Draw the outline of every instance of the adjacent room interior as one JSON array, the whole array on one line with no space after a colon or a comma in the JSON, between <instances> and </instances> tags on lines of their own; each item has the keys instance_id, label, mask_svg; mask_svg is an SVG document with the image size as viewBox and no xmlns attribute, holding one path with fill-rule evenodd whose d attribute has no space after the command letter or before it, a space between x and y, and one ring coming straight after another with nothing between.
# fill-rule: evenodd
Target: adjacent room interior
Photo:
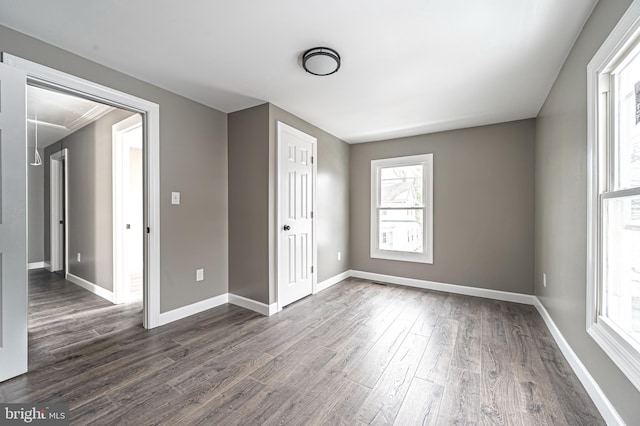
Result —
<instances>
[{"instance_id":1,"label":"adjacent room interior","mask_svg":"<svg viewBox=\"0 0 640 426\"><path fill-rule=\"evenodd\" d=\"M127 5L35 1L22 4L0 0L0 402L9 410L42 410L54 403L73 424L511 424L632 425L640 418L640 77L640 0L534 0L437 4L429 1L299 4L291 0L267 5L225 1L193 4L194 10L144 1Z\"/></svg>"},{"instance_id":2,"label":"adjacent room interior","mask_svg":"<svg viewBox=\"0 0 640 426\"><path fill-rule=\"evenodd\" d=\"M54 353L66 347L60 344L59 336L66 336L67 344L77 344L85 339L105 332L142 324L144 254L143 249L143 130L141 115L47 87L28 85L27 89L28 211L29 302L32 310L29 325L32 353ZM98 296L92 298L86 291ZM124 305L111 309L111 305Z\"/></svg>"}]
</instances>

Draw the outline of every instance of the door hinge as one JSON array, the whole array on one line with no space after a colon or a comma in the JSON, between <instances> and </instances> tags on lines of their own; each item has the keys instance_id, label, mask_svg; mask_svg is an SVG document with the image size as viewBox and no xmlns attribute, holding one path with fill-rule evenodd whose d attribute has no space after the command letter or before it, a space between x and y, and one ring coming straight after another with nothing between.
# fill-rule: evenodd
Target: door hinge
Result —
<instances>
[{"instance_id":1,"label":"door hinge","mask_svg":"<svg viewBox=\"0 0 640 426\"><path fill-rule=\"evenodd\" d=\"M148 227L146 229L148 235L150 232L150 227Z\"/></svg>"},{"instance_id":2,"label":"door hinge","mask_svg":"<svg viewBox=\"0 0 640 426\"><path fill-rule=\"evenodd\" d=\"M310 211L310 216L313 220L314 215L313 211L311 213Z\"/></svg>"},{"instance_id":3,"label":"door hinge","mask_svg":"<svg viewBox=\"0 0 640 426\"><path fill-rule=\"evenodd\" d=\"M314 158L312 155L311 160L311 164L315 163L314 162Z\"/></svg>"},{"instance_id":4,"label":"door hinge","mask_svg":"<svg viewBox=\"0 0 640 426\"><path fill-rule=\"evenodd\" d=\"M311 266L311 271L312 275L314 272L314 268L315 267Z\"/></svg>"}]
</instances>

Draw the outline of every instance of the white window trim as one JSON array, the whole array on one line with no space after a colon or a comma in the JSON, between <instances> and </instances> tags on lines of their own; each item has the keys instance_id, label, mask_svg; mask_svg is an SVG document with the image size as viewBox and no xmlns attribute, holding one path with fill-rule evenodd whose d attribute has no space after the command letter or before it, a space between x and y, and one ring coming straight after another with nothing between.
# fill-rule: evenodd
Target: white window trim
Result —
<instances>
[{"instance_id":1,"label":"white window trim","mask_svg":"<svg viewBox=\"0 0 640 426\"><path fill-rule=\"evenodd\" d=\"M418 155L392 158L375 160L371 160L371 212L370 235L370 258L433 264L433 154ZM423 185L424 205L424 226L423 233L424 253L416 253L385 250L378 249L378 216L379 200L378 181L377 177L379 168L417 164L418 163L424 163Z\"/></svg>"},{"instance_id":2,"label":"white window trim","mask_svg":"<svg viewBox=\"0 0 640 426\"><path fill-rule=\"evenodd\" d=\"M609 72L619 59L628 53L630 48L640 40L640 1L636 0L631 5L588 65L587 69L588 111L588 134L587 171L588 175L587 220L587 331L638 390L640 390L640 345L625 336L612 322L599 314L599 300L602 294L600 284L601 269L600 264L600 250L602 239L600 231L601 211L601 191L605 183L601 171L606 169L606 156L602 154L606 151L611 130L606 127L607 117L610 113L607 102L602 99L608 96L609 84Z\"/></svg>"}]
</instances>

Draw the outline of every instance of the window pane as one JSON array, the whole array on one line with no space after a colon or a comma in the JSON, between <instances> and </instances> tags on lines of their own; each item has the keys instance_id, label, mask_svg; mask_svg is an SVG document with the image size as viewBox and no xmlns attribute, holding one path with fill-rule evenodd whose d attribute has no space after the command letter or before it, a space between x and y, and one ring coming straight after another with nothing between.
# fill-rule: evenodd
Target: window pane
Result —
<instances>
[{"instance_id":1,"label":"window pane","mask_svg":"<svg viewBox=\"0 0 640 426\"><path fill-rule=\"evenodd\" d=\"M640 196L604 200L603 229L603 260L604 302L602 314L610 319L640 344Z\"/></svg>"},{"instance_id":2,"label":"window pane","mask_svg":"<svg viewBox=\"0 0 640 426\"><path fill-rule=\"evenodd\" d=\"M636 187L640 187L640 123L637 123L636 98L636 83L640 91L640 55L637 56L631 61L619 72L617 80L617 91L616 95L618 104L618 123L616 145L614 149L616 170L613 189L622 189Z\"/></svg>"},{"instance_id":3,"label":"window pane","mask_svg":"<svg viewBox=\"0 0 640 426\"><path fill-rule=\"evenodd\" d=\"M380 190L381 207L419 207L423 206L423 164L393 167L385 167L380 169L380 177L381 181Z\"/></svg>"},{"instance_id":4,"label":"window pane","mask_svg":"<svg viewBox=\"0 0 640 426\"><path fill-rule=\"evenodd\" d=\"M393 210L379 209L379 249L384 250L410 252L423 253L423 209L404 209Z\"/></svg>"}]
</instances>

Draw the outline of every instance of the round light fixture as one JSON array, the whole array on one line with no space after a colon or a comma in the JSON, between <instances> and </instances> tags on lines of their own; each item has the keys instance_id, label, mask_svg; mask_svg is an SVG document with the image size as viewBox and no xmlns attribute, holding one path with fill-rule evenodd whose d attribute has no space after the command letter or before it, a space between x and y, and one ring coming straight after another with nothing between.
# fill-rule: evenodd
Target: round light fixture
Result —
<instances>
[{"instance_id":1,"label":"round light fixture","mask_svg":"<svg viewBox=\"0 0 640 426\"><path fill-rule=\"evenodd\" d=\"M308 50L303 54L302 61L302 65L307 72L314 75L325 76L335 73L340 69L341 59L337 51L326 47L317 47Z\"/></svg>"}]
</instances>

